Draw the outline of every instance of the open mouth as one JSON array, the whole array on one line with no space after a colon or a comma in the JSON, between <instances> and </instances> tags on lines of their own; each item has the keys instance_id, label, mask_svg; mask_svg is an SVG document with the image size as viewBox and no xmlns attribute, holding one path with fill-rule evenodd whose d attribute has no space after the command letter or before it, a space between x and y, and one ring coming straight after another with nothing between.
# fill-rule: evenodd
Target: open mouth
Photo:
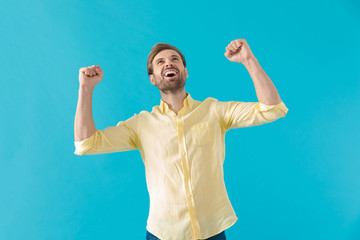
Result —
<instances>
[{"instance_id":1,"label":"open mouth","mask_svg":"<svg viewBox=\"0 0 360 240\"><path fill-rule=\"evenodd\" d=\"M177 74L177 72L173 70L169 70L171 71L167 71L164 75L164 77L169 78L170 78L170 79L175 77Z\"/></svg>"}]
</instances>

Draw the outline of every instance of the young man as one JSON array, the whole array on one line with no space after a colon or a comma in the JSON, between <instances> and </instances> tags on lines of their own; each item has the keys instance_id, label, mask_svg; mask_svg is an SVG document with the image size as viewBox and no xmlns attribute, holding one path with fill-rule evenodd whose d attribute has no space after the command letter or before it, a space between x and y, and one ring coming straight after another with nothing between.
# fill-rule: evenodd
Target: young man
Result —
<instances>
[{"instance_id":1,"label":"young man","mask_svg":"<svg viewBox=\"0 0 360 240\"><path fill-rule=\"evenodd\" d=\"M95 86L102 80L103 72L100 67L95 65L80 69L79 79L80 83L79 96L75 119L75 154L98 154L139 149L145 166L146 180L150 198L150 205L146 235L147 239L179 240L200 239L226 239L225 230L232 226L237 220L226 191L223 174L223 165L225 154L225 133L232 128L250 127L272 122L286 115L288 110L270 79L263 70L244 39L238 39L231 42L226 48L225 57L234 62L242 63L249 72L254 84L259 102L222 102L210 97L202 102L193 99L185 90L185 83L188 76L185 59L182 53L172 45L161 43L154 45L148 57L147 69L151 83L159 89L161 96L160 105L153 107L151 112L143 111L126 120L104 130L96 130L92 115L92 93Z\"/></svg>"}]
</instances>

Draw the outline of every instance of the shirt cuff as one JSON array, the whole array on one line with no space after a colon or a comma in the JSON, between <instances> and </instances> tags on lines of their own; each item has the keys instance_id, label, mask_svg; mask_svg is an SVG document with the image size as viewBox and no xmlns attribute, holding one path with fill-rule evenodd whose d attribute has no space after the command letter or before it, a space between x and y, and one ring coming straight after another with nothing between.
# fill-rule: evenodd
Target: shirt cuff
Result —
<instances>
[{"instance_id":1,"label":"shirt cuff","mask_svg":"<svg viewBox=\"0 0 360 240\"><path fill-rule=\"evenodd\" d=\"M282 100L281 102L275 105L267 105L263 103L259 102L259 103L258 107L259 111L267 111L275 108L279 109L285 114L287 114L288 110L288 109L283 102Z\"/></svg>"},{"instance_id":2,"label":"shirt cuff","mask_svg":"<svg viewBox=\"0 0 360 240\"><path fill-rule=\"evenodd\" d=\"M87 138L80 141L75 141L74 143L75 147L75 151L74 154L79 155L83 155L93 147L95 143L96 133L97 135L97 130L96 130L93 135Z\"/></svg>"}]
</instances>

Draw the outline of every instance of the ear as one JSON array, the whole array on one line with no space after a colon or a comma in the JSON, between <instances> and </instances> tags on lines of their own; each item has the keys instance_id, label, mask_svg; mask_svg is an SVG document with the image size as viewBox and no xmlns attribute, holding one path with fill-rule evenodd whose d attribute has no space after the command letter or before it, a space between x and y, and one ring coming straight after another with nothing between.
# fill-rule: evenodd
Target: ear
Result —
<instances>
[{"instance_id":1,"label":"ear","mask_svg":"<svg viewBox=\"0 0 360 240\"><path fill-rule=\"evenodd\" d=\"M151 74L150 76L149 74L150 81L152 85L155 85L156 84L153 74Z\"/></svg>"},{"instance_id":2,"label":"ear","mask_svg":"<svg viewBox=\"0 0 360 240\"><path fill-rule=\"evenodd\" d=\"M185 69L185 75L187 79L188 77L188 72L186 67Z\"/></svg>"}]
</instances>

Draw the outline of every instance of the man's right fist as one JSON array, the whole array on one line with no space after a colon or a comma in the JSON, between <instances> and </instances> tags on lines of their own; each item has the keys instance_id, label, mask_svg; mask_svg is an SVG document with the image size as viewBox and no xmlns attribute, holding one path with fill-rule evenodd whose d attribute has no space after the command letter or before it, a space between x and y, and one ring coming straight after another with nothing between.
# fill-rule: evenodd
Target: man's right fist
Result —
<instances>
[{"instance_id":1,"label":"man's right fist","mask_svg":"<svg viewBox=\"0 0 360 240\"><path fill-rule=\"evenodd\" d=\"M103 70L97 65L92 65L92 66L80 68L79 73L79 82L81 87L86 87L93 88L102 80L103 76Z\"/></svg>"}]
</instances>

